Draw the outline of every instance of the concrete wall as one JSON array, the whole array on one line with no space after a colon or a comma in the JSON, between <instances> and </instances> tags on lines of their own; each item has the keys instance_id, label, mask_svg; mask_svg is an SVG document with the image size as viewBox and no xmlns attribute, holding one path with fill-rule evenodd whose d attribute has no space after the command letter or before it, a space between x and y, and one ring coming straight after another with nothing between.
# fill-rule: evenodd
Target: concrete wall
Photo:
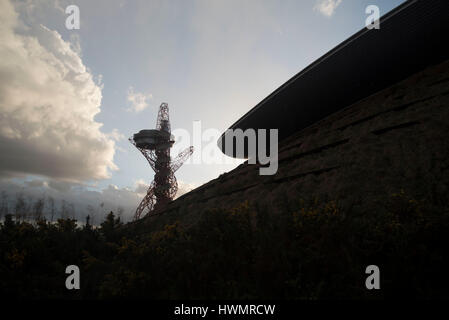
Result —
<instances>
[{"instance_id":1,"label":"concrete wall","mask_svg":"<svg viewBox=\"0 0 449 320\"><path fill-rule=\"evenodd\" d=\"M274 212L278 207L297 200L314 198L338 200L342 208L358 208L357 212L374 213L382 208L385 197L401 190L412 197L425 200L434 205L449 201L449 60L437 66L433 66L340 111L282 141L279 152L279 170L275 176L260 176L257 165L242 164L237 168L215 179L172 202L161 216L149 217L144 221L154 223L177 219L194 221L196 216L207 208L230 207L247 200Z\"/></svg>"}]
</instances>

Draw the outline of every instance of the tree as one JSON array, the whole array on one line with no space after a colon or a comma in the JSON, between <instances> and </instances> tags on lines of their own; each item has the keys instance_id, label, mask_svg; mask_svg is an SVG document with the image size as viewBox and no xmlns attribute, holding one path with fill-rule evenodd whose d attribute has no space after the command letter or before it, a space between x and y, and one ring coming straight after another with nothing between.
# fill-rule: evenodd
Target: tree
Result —
<instances>
[{"instance_id":1,"label":"tree","mask_svg":"<svg viewBox=\"0 0 449 320\"><path fill-rule=\"evenodd\" d=\"M68 205L69 216L73 219L77 218L75 216L75 209L74 204L70 202Z\"/></svg>"},{"instance_id":2,"label":"tree","mask_svg":"<svg viewBox=\"0 0 449 320\"><path fill-rule=\"evenodd\" d=\"M124 211L124 208L122 206L118 206L117 211L118 214L117 215L119 219L122 219Z\"/></svg>"},{"instance_id":3,"label":"tree","mask_svg":"<svg viewBox=\"0 0 449 320\"><path fill-rule=\"evenodd\" d=\"M87 205L86 210L87 208L88 216L90 217L91 221L90 223L92 226L95 225L95 210L93 206L91 205Z\"/></svg>"},{"instance_id":4,"label":"tree","mask_svg":"<svg viewBox=\"0 0 449 320\"><path fill-rule=\"evenodd\" d=\"M115 232L118 227L122 225L122 224L119 217L115 219L115 214L111 211L106 217L105 221L101 224L101 231L102 233L105 237L107 241L112 241L115 237Z\"/></svg>"},{"instance_id":5,"label":"tree","mask_svg":"<svg viewBox=\"0 0 449 320\"><path fill-rule=\"evenodd\" d=\"M15 224L12 218L12 215L10 214L6 214L8 215L5 215L4 227L2 228L7 229L11 229Z\"/></svg>"},{"instance_id":6,"label":"tree","mask_svg":"<svg viewBox=\"0 0 449 320\"><path fill-rule=\"evenodd\" d=\"M24 217L24 221L28 221L32 220L33 212L33 198L30 194L27 198L27 201L25 201L25 208L24 213L25 211Z\"/></svg>"},{"instance_id":7,"label":"tree","mask_svg":"<svg viewBox=\"0 0 449 320\"><path fill-rule=\"evenodd\" d=\"M6 215L10 214L9 213L8 196L6 192L4 191L2 191L1 197L0 214L0 221L4 216L6 219Z\"/></svg>"},{"instance_id":8,"label":"tree","mask_svg":"<svg viewBox=\"0 0 449 320\"><path fill-rule=\"evenodd\" d=\"M16 221L20 221L26 214L26 203L24 197L25 196L21 193L18 193L16 197L15 212L15 219Z\"/></svg>"},{"instance_id":9,"label":"tree","mask_svg":"<svg viewBox=\"0 0 449 320\"><path fill-rule=\"evenodd\" d=\"M64 200L62 200L61 207L61 213L60 215L62 219L67 219L69 216L69 214L66 201Z\"/></svg>"},{"instance_id":10,"label":"tree","mask_svg":"<svg viewBox=\"0 0 449 320\"><path fill-rule=\"evenodd\" d=\"M42 219L44 204L44 200L45 199L41 198L34 203L33 208L33 215L35 220L38 221Z\"/></svg>"},{"instance_id":11,"label":"tree","mask_svg":"<svg viewBox=\"0 0 449 320\"><path fill-rule=\"evenodd\" d=\"M54 200L51 196L49 197L48 198L49 208L50 212L50 216L51 220L49 221L53 222L54 217L55 213L56 209L55 211L55 205Z\"/></svg>"},{"instance_id":12,"label":"tree","mask_svg":"<svg viewBox=\"0 0 449 320\"><path fill-rule=\"evenodd\" d=\"M85 229L89 229L90 231L91 227L90 221L90 217L88 214L86 217Z\"/></svg>"}]
</instances>

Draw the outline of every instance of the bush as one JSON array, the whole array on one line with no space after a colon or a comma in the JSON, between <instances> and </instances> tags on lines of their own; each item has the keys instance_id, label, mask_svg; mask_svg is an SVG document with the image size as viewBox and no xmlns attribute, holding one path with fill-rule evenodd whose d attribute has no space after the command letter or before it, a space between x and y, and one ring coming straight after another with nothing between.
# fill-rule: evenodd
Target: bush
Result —
<instances>
[{"instance_id":1,"label":"bush","mask_svg":"<svg viewBox=\"0 0 449 320\"><path fill-rule=\"evenodd\" d=\"M12 297L43 298L126 298L140 297L164 299L236 299L259 298L296 299L347 298L382 298L413 297L424 298L447 297L445 271L449 265L448 258L447 232L449 225L449 213L446 207L437 212L425 203L412 199L401 191L385 201L385 209L362 215L342 210L337 202L301 201L279 209L276 214L245 202L231 210L211 209L203 213L195 225L187 227L178 220L150 233L134 233L132 225L123 226L111 212L98 229L77 226L76 220L60 219L55 225L41 220L35 225L23 222L17 223L7 216L0 230L0 293ZM81 290L66 290L64 269L69 264L79 265L81 272ZM381 272L381 290L368 291L365 287L365 268L372 264L378 265Z\"/></svg>"}]
</instances>

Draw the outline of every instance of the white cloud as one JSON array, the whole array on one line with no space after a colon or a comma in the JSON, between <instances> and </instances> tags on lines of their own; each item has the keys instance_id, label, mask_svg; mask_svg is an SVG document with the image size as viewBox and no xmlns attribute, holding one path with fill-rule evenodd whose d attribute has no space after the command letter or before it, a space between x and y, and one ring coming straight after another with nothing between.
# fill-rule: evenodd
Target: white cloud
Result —
<instances>
[{"instance_id":1,"label":"white cloud","mask_svg":"<svg viewBox=\"0 0 449 320\"><path fill-rule=\"evenodd\" d=\"M175 199L179 197L184 194L189 192L196 188L197 187L193 184L187 183L182 181L178 181L178 189L177 193L175 197Z\"/></svg>"},{"instance_id":2,"label":"white cloud","mask_svg":"<svg viewBox=\"0 0 449 320\"><path fill-rule=\"evenodd\" d=\"M183 181L177 181L178 185L178 190L176 196L175 194L175 199L184 194L187 193L196 188L196 184L187 183ZM135 187L135 191L138 195L142 197L145 196L149 187L149 183L146 182L142 179L137 179L134 186Z\"/></svg>"},{"instance_id":3,"label":"white cloud","mask_svg":"<svg viewBox=\"0 0 449 320\"><path fill-rule=\"evenodd\" d=\"M125 137L119 130L114 128L111 132L106 134L106 136L115 141L119 141L124 139Z\"/></svg>"},{"instance_id":4,"label":"white cloud","mask_svg":"<svg viewBox=\"0 0 449 320\"><path fill-rule=\"evenodd\" d=\"M79 56L81 57L82 53L81 46L81 42L79 34L75 33L71 33L70 38L70 42L72 50ZM101 77L98 78L101 79Z\"/></svg>"},{"instance_id":5,"label":"white cloud","mask_svg":"<svg viewBox=\"0 0 449 320\"><path fill-rule=\"evenodd\" d=\"M40 24L19 33L14 30L22 24L12 4L7 0L0 0L0 155L0 176L19 176L25 174L34 174L73 182L109 178L111 170L118 169L113 161L115 149L114 139L100 131L102 125L93 118L99 113L102 98L101 83L96 85L92 75L83 63L77 51L76 38L72 38L72 43L63 40L59 33Z\"/></svg>"},{"instance_id":6,"label":"white cloud","mask_svg":"<svg viewBox=\"0 0 449 320\"><path fill-rule=\"evenodd\" d=\"M128 88L127 99L131 104L131 107L126 110L131 111L133 111L137 113L142 111L148 107L148 103L147 101L148 99L152 99L152 94L146 94L138 92L134 92L134 88L132 86Z\"/></svg>"},{"instance_id":7,"label":"white cloud","mask_svg":"<svg viewBox=\"0 0 449 320\"><path fill-rule=\"evenodd\" d=\"M149 186L150 185L143 180L144 179L138 179L135 183L135 192L141 196L142 197L146 195Z\"/></svg>"},{"instance_id":8,"label":"white cloud","mask_svg":"<svg viewBox=\"0 0 449 320\"><path fill-rule=\"evenodd\" d=\"M319 0L316 4L314 8L314 10L318 11L322 14L328 17L332 16L333 15L336 8L341 4L342 0Z\"/></svg>"}]
</instances>

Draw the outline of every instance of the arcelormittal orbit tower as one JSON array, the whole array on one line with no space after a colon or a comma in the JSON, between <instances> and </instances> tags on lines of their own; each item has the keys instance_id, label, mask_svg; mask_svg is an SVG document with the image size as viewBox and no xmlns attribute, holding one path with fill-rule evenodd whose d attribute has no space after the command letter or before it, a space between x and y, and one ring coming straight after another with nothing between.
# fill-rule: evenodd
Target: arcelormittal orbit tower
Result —
<instances>
[{"instance_id":1,"label":"arcelormittal orbit tower","mask_svg":"<svg viewBox=\"0 0 449 320\"><path fill-rule=\"evenodd\" d=\"M177 181L174 174L182 165L185 161L193 152L193 146L191 146L180 153L173 161L170 156L170 149L173 145L175 141L171 131L169 117L169 110L167 102L160 105L157 120L156 129L146 130L142 130L135 134L129 140L145 157L155 172L154 181L151 183L146 195L137 208L134 218L136 220L142 217L142 213L146 211L144 216L150 213L157 212L173 199L176 194L178 187Z\"/></svg>"}]
</instances>

